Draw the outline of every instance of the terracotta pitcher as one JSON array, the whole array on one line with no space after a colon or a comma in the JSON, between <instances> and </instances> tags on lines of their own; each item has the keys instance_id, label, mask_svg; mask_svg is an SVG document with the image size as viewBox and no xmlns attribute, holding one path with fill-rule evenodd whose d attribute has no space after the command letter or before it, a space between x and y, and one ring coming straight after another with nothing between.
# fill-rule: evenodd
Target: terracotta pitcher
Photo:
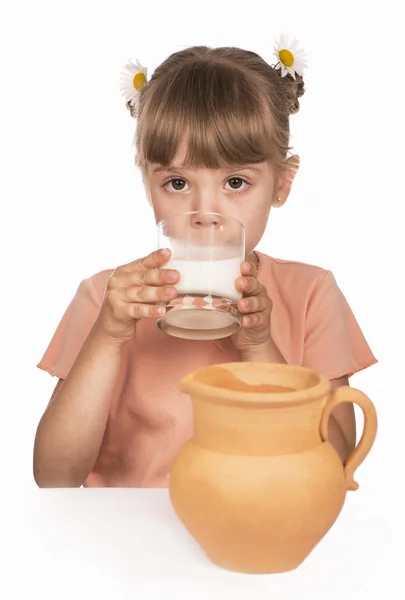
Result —
<instances>
[{"instance_id":1,"label":"terracotta pitcher","mask_svg":"<svg viewBox=\"0 0 405 600\"><path fill-rule=\"evenodd\" d=\"M315 371L300 367L262 363L229 363L196 370L181 380L180 389L192 398L194 413L194 436L181 450L173 465L169 479L170 498L177 515L214 563L228 570L249 573L272 573L288 571L298 567L333 525L343 506L347 490L356 490L358 485L353 478L354 471L363 461L374 442L377 426L376 412L370 399L360 391L345 385L330 394L330 380ZM364 430L360 441L343 466L338 454L328 441L328 422L333 407L346 402L358 404L364 413Z\"/></svg>"}]
</instances>

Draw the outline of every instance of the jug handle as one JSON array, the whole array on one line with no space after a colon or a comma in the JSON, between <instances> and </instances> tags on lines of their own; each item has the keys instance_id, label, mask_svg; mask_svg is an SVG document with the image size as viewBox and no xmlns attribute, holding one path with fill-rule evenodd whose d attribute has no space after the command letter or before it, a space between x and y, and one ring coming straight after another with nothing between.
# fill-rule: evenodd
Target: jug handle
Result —
<instances>
[{"instance_id":1,"label":"jug handle","mask_svg":"<svg viewBox=\"0 0 405 600\"><path fill-rule=\"evenodd\" d=\"M364 417L364 426L362 435L359 442L346 461L344 468L346 484L348 490L357 490L359 486L353 477L355 471L365 459L369 452L374 442L377 431L377 417L375 408L368 396L359 390L348 386L342 386L335 389L331 394L324 407L321 418L320 433L323 441L328 441L328 426L329 418L333 409L338 405L342 403L353 403L357 405L362 409Z\"/></svg>"}]
</instances>

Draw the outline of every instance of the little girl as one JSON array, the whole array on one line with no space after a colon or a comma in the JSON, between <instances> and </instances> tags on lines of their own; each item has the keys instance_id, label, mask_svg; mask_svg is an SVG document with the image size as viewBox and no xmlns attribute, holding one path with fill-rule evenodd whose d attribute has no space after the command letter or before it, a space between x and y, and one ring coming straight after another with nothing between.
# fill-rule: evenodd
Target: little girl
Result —
<instances>
[{"instance_id":1,"label":"little girl","mask_svg":"<svg viewBox=\"0 0 405 600\"><path fill-rule=\"evenodd\" d=\"M163 268L170 257L170 251L159 251L112 270L102 271L82 281L62 318L38 367L59 378L54 393L38 425L34 450L34 477L40 487L118 486L123 487L165 487L173 459L192 434L193 417L190 399L178 391L178 381L186 374L202 366L233 361L263 361L301 365L318 370L330 379L333 387L347 385L349 376L377 362L331 272L312 265L276 259L254 250L265 232L271 208L285 204L299 163L297 156L289 156L289 115L297 112L304 87L302 74L306 59L295 43L290 46L283 41L276 49L277 63L273 68L255 53L236 48L194 47L174 53L158 67L149 81L141 65L128 64L123 86L131 115L137 119L136 158L157 221L174 214L192 211L216 212L239 219L246 227L246 257L235 285L244 293L237 306L243 315L241 331L226 339L216 342L184 340L168 336L157 327L156 318L166 310L157 304L175 298L179 272ZM347 404L338 407L330 420L329 439L344 462L356 443L354 408Z\"/></svg>"}]
</instances>

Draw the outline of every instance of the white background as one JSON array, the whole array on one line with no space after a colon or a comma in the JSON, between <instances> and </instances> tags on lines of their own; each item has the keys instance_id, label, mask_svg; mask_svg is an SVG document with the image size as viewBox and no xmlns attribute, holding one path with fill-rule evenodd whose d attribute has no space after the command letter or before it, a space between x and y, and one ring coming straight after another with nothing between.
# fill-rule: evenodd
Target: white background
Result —
<instances>
[{"instance_id":1,"label":"white background","mask_svg":"<svg viewBox=\"0 0 405 600\"><path fill-rule=\"evenodd\" d=\"M256 51L272 64L273 41L282 31L297 37L308 54L309 66L300 113L291 119L292 144L301 158L301 169L286 207L271 213L269 227L258 249L277 257L312 263L332 270L380 363L353 378L351 384L367 393L376 404L380 429L374 448L357 475L360 485L355 501L368 508L371 545L374 527L387 533L403 528L402 499L404 394L403 389L404 349L404 235L403 231L404 199L402 180L404 159L403 50L399 1L279 2L182 2L90 1L50 2L7 1L0 6L0 97L1 357L1 493L6 502L0 545L13 544L20 519L34 489L31 467L34 430L57 381L35 368L79 282L97 271L133 260L153 250L156 243L154 219L133 164L134 124L119 93L119 77L124 62L138 58L151 72L168 54L190 45L235 45ZM379 576L393 578L385 562ZM356 584L355 564L351 573Z\"/></svg>"}]
</instances>

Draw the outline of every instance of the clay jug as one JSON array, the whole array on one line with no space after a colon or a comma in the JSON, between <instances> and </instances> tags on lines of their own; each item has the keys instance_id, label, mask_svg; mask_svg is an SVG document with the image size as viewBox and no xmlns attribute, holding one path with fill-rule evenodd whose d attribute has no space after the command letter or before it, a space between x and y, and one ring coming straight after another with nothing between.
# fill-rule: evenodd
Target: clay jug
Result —
<instances>
[{"instance_id":1,"label":"clay jug","mask_svg":"<svg viewBox=\"0 0 405 600\"><path fill-rule=\"evenodd\" d=\"M229 570L247 573L274 573L292 570L300 565L333 525L343 506L347 490L356 490L358 485L353 478L354 472L368 454L376 436L377 422L375 410L371 400L359 390L344 386L331 393L329 380L318 372L300 367L263 363L244 363L238 362L202 368L184 377L180 383L180 389L192 398L194 417L194 435L181 450L174 463L169 478L169 495L176 513L187 529L215 564ZM364 430L360 441L343 466L338 454L328 441L328 420L334 407L345 402L356 403L364 413Z\"/></svg>"}]
</instances>

